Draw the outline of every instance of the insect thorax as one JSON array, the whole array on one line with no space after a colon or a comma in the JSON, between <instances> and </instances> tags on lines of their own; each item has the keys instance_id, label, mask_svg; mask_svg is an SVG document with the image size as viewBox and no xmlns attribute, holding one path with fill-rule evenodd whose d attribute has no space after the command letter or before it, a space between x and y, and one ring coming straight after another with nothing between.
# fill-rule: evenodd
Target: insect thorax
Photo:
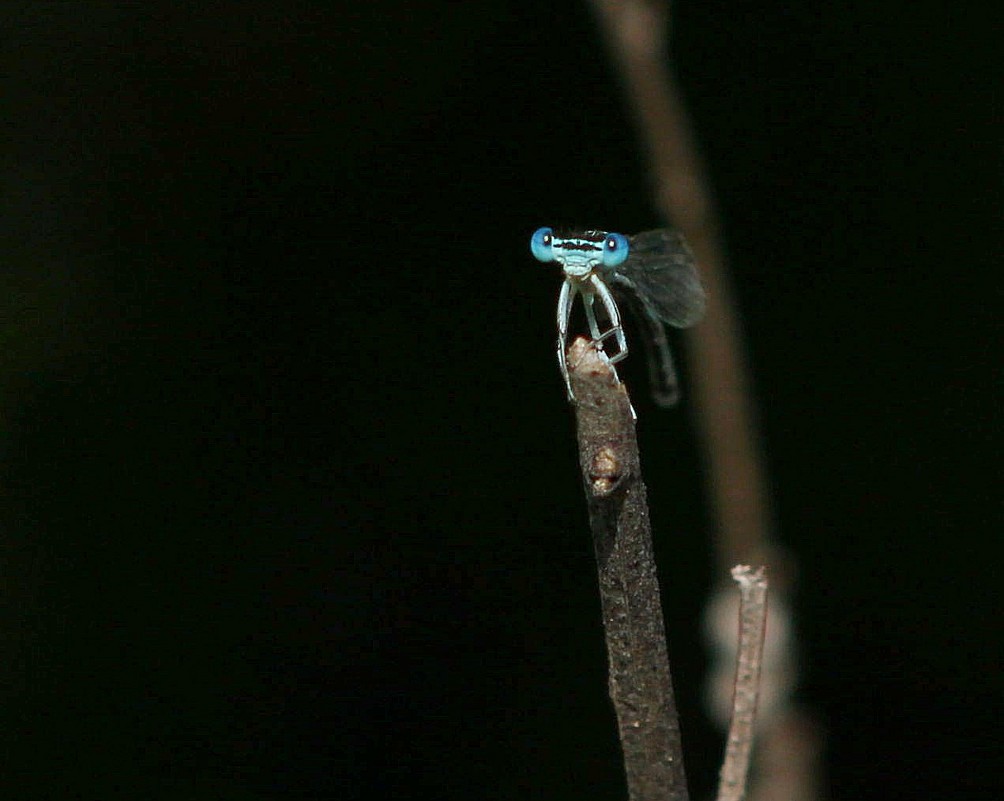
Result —
<instances>
[{"instance_id":1,"label":"insect thorax","mask_svg":"<svg viewBox=\"0 0 1004 801\"><path fill-rule=\"evenodd\" d=\"M602 264L603 248L608 233L601 231L576 231L555 233L553 246L556 260L562 265L565 275L571 278L583 279Z\"/></svg>"}]
</instances>

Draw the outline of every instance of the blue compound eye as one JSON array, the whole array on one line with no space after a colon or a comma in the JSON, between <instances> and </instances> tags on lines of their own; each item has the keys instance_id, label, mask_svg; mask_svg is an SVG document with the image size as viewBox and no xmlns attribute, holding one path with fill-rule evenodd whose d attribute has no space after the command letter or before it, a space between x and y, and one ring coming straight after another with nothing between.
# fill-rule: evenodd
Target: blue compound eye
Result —
<instances>
[{"instance_id":1,"label":"blue compound eye","mask_svg":"<svg viewBox=\"0 0 1004 801\"><path fill-rule=\"evenodd\" d=\"M551 228L547 227L543 227L536 230L532 235L530 244L532 254L537 260L545 263L554 261L555 257L553 251L553 232Z\"/></svg>"},{"instance_id":2,"label":"blue compound eye","mask_svg":"<svg viewBox=\"0 0 1004 801\"><path fill-rule=\"evenodd\" d=\"M615 233L609 233L603 243L603 249L602 262L605 267L611 268L619 266L627 259L629 252L629 243L627 237L621 234Z\"/></svg>"}]
</instances>

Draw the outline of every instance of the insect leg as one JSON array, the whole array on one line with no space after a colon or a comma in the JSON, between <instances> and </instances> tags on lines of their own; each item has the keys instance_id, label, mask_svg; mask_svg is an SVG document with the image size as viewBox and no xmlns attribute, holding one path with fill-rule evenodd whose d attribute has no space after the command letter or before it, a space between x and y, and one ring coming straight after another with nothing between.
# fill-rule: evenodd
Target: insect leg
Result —
<instances>
[{"instance_id":1,"label":"insect leg","mask_svg":"<svg viewBox=\"0 0 1004 801\"><path fill-rule=\"evenodd\" d=\"M595 275L591 275L590 282L603 303L610 321L612 328L601 336L593 334L598 343L612 335L617 339L618 352L611 357L608 357L611 363L615 363L624 359L628 354L628 348L617 305L611 293L603 281ZM592 316L591 309L587 304L587 313L593 323L596 319Z\"/></svg>"},{"instance_id":2,"label":"insect leg","mask_svg":"<svg viewBox=\"0 0 1004 801\"><path fill-rule=\"evenodd\" d=\"M588 291L582 293L584 304L584 308L591 335L595 343L599 344L603 340L603 335L601 335L593 307L595 297L594 293Z\"/></svg>"},{"instance_id":3,"label":"insect leg","mask_svg":"<svg viewBox=\"0 0 1004 801\"><path fill-rule=\"evenodd\" d=\"M560 372L566 384L567 397L569 401L574 401L574 395L572 391L566 360L567 331L575 292L570 282L566 279L562 285L559 296L557 308L557 326L558 330L557 349L557 355Z\"/></svg>"}]
</instances>

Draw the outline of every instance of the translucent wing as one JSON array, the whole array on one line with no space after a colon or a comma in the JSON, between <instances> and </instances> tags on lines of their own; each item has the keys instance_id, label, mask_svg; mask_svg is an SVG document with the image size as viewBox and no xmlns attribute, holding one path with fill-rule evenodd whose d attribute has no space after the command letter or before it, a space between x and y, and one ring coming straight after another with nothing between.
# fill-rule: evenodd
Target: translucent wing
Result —
<instances>
[{"instance_id":1,"label":"translucent wing","mask_svg":"<svg viewBox=\"0 0 1004 801\"><path fill-rule=\"evenodd\" d=\"M657 405L666 408L674 406L680 399L680 391L675 366L663 323L655 314L653 309L632 293L624 293L624 299L628 301L639 324L639 334L642 338L647 359L652 396Z\"/></svg>"},{"instance_id":2,"label":"translucent wing","mask_svg":"<svg viewBox=\"0 0 1004 801\"><path fill-rule=\"evenodd\" d=\"M647 311L663 322L679 328L686 328L696 323L704 313L705 295L698 276L694 256L680 234L668 228L640 233L630 239L630 255L624 263L613 270L611 283L616 292L629 291L644 304Z\"/></svg>"}]
</instances>

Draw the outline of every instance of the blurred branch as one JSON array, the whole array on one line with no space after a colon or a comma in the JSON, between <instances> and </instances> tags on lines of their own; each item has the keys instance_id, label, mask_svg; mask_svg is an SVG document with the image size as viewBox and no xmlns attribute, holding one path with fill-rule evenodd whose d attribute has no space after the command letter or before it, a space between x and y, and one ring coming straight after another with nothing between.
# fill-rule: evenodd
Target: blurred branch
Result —
<instances>
[{"instance_id":1,"label":"blurred branch","mask_svg":"<svg viewBox=\"0 0 1004 801\"><path fill-rule=\"evenodd\" d=\"M711 193L686 110L670 64L667 36L670 25L669 3L662 0L591 0L617 67L647 154L657 208L685 235L695 253L708 298L704 322L686 335L692 369L690 375L715 519L715 544L719 566L722 571L737 563L770 564L774 581L771 609L787 608L783 601L792 570L780 548L771 540L769 506L739 325ZM756 801L818 799L820 736L810 717L790 704L796 646L788 624L777 637L769 635L761 694L776 700L770 715L761 714L759 784L749 792ZM734 639L734 624L714 633L716 639ZM772 619L787 618L772 611Z\"/></svg>"},{"instance_id":2,"label":"blurred branch","mask_svg":"<svg viewBox=\"0 0 1004 801\"><path fill-rule=\"evenodd\" d=\"M679 228L695 252L708 298L704 322L687 335L693 369L691 379L709 474L717 525L717 553L722 571L737 563L768 563L768 514L760 456L749 400L748 380L730 282L726 270L712 197L685 109L667 58L668 4L648 0L593 0L628 96L648 156L656 203L664 217Z\"/></svg>"},{"instance_id":3,"label":"blurred branch","mask_svg":"<svg viewBox=\"0 0 1004 801\"><path fill-rule=\"evenodd\" d=\"M598 567L602 611L609 661L609 688L617 717L630 801L688 801L677 711L672 687L658 581L654 560L645 486L641 474L633 411L624 385L617 381L608 362L599 355L589 341L579 338L568 349L569 372L577 403L575 407L580 461Z\"/></svg>"},{"instance_id":4,"label":"blurred branch","mask_svg":"<svg viewBox=\"0 0 1004 801\"><path fill-rule=\"evenodd\" d=\"M717 801L741 801L745 794L754 734L754 728L767 617L767 594L768 584L762 567L755 572L749 567L740 565L732 569L732 577L740 586L739 644L734 685L733 708L724 761L721 772Z\"/></svg>"}]
</instances>

